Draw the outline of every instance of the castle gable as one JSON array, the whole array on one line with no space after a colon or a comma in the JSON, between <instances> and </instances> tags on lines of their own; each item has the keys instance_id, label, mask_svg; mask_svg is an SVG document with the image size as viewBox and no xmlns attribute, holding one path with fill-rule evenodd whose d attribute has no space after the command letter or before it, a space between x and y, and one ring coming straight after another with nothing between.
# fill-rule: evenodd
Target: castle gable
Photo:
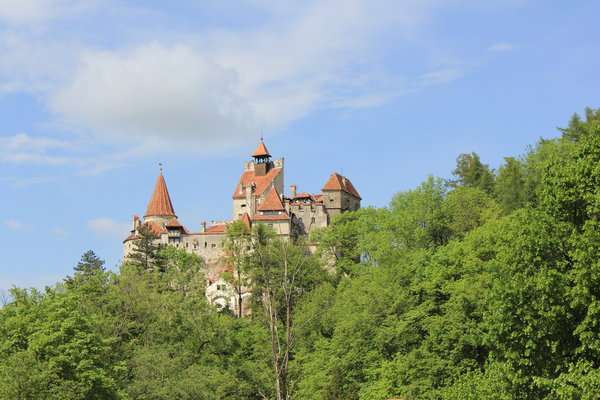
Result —
<instances>
[{"instance_id":1,"label":"castle gable","mask_svg":"<svg viewBox=\"0 0 600 400\"><path fill-rule=\"evenodd\" d=\"M269 192L264 201L259 205L258 210L261 211L284 211L285 209L281 201L281 199L274 186Z\"/></svg>"}]
</instances>

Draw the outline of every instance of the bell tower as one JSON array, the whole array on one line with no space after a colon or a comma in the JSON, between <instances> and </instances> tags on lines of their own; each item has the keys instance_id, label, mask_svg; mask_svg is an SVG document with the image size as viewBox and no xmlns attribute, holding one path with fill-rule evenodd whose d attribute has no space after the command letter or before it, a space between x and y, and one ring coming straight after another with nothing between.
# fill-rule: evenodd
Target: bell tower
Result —
<instances>
[{"instance_id":1,"label":"bell tower","mask_svg":"<svg viewBox=\"0 0 600 400\"><path fill-rule=\"evenodd\" d=\"M258 146L254 153L250 156L254 158L254 168L255 176L259 177L264 176L273 168L273 163L271 160L271 156L266 147L261 136L261 141Z\"/></svg>"}]
</instances>

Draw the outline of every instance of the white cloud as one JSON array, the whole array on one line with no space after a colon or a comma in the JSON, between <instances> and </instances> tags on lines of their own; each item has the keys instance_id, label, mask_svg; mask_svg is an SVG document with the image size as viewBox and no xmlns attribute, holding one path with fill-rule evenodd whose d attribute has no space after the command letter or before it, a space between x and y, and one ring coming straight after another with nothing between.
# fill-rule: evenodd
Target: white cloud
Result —
<instances>
[{"instance_id":1,"label":"white cloud","mask_svg":"<svg viewBox=\"0 0 600 400\"><path fill-rule=\"evenodd\" d=\"M209 58L184 45L168 47L155 43L137 48L130 53L89 52L83 56L82 63L72 82L51 100L52 108L69 122L93 130L101 140L116 143L140 143L149 148L161 147L173 143L181 143L183 147L195 146L200 143L212 147L224 144L252 132L256 135L258 127L257 118L247 100L239 94L237 87L237 76L234 70L221 67Z\"/></svg>"},{"instance_id":2,"label":"white cloud","mask_svg":"<svg viewBox=\"0 0 600 400\"><path fill-rule=\"evenodd\" d=\"M95 0L79 0L75 1L69 0L0 0L0 19L13 24L34 23L38 23L41 21L54 18L65 15L70 15L82 12L95 3Z\"/></svg>"},{"instance_id":3,"label":"white cloud","mask_svg":"<svg viewBox=\"0 0 600 400\"><path fill-rule=\"evenodd\" d=\"M89 220L86 224L89 229L100 238L112 240L117 239L123 240L126 236L127 237L130 230L130 224L126 223L120 223L112 219L104 218L98 218L93 220Z\"/></svg>"},{"instance_id":4,"label":"white cloud","mask_svg":"<svg viewBox=\"0 0 600 400\"><path fill-rule=\"evenodd\" d=\"M22 222L18 220L8 220L4 222L4 225L9 228L15 230L25 230L30 228L30 226L25 224Z\"/></svg>"},{"instance_id":5,"label":"white cloud","mask_svg":"<svg viewBox=\"0 0 600 400\"><path fill-rule=\"evenodd\" d=\"M53 6L60 2L56 0L0 0L0 19L3 19L14 22L22 22L32 20L37 20L48 17L51 12Z\"/></svg>"},{"instance_id":6,"label":"white cloud","mask_svg":"<svg viewBox=\"0 0 600 400\"><path fill-rule=\"evenodd\" d=\"M501 52L510 51L516 48L516 46L505 42L498 42L488 47L487 50L489 52Z\"/></svg>"},{"instance_id":7,"label":"white cloud","mask_svg":"<svg viewBox=\"0 0 600 400\"><path fill-rule=\"evenodd\" d=\"M52 235L54 240L61 241L61 242L66 241L70 233L69 231L61 228L54 228L49 231Z\"/></svg>"},{"instance_id":8,"label":"white cloud","mask_svg":"<svg viewBox=\"0 0 600 400\"><path fill-rule=\"evenodd\" d=\"M61 116L66 124L94 132L98 140L114 144L127 144L143 152L178 145L185 149L208 152L253 139L264 129L270 130L304 116L317 107L369 107L379 105L404 92L403 80L389 72L375 75L373 71L378 68L380 47L373 45L377 38L392 27L397 39L411 37L419 25L429 18L428 13L434 1L405 1L400 3L388 0L373 3L365 0L304 1L301 5L264 1L256 2L266 16L265 22L254 28L223 30L193 35L170 44L155 42L116 51L89 51L83 54L77 71L71 80L50 99L51 109Z\"/></svg>"},{"instance_id":9,"label":"white cloud","mask_svg":"<svg viewBox=\"0 0 600 400\"><path fill-rule=\"evenodd\" d=\"M0 160L16 164L25 163L30 163L44 165L58 165L67 163L70 159L67 156L59 154L47 154L59 150L69 150L74 148L73 143L51 138L33 138L24 133L20 133L10 137L0 138Z\"/></svg>"},{"instance_id":10,"label":"white cloud","mask_svg":"<svg viewBox=\"0 0 600 400\"><path fill-rule=\"evenodd\" d=\"M421 75L421 83L424 85L428 85L443 84L448 83L460 78L464 75L464 68L449 67L451 68L444 68Z\"/></svg>"}]
</instances>

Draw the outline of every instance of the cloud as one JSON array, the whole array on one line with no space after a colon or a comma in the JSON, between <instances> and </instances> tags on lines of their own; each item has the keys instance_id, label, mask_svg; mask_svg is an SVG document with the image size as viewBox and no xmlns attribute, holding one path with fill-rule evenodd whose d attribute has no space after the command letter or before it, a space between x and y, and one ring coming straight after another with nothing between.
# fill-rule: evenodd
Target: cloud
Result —
<instances>
[{"instance_id":1,"label":"cloud","mask_svg":"<svg viewBox=\"0 0 600 400\"><path fill-rule=\"evenodd\" d=\"M20 133L10 137L0 138L0 160L16 164L25 163L30 163L42 165L58 165L67 163L71 158L60 154L48 154L48 152L59 150L73 149L73 142L59 140L51 138L33 138L24 133Z\"/></svg>"},{"instance_id":2,"label":"cloud","mask_svg":"<svg viewBox=\"0 0 600 400\"><path fill-rule=\"evenodd\" d=\"M75 2L71 0L0 0L0 19L12 24L37 23L41 21L55 18L66 15L72 15L84 11L94 4L95 0L79 0Z\"/></svg>"},{"instance_id":3,"label":"cloud","mask_svg":"<svg viewBox=\"0 0 600 400\"><path fill-rule=\"evenodd\" d=\"M449 67L451 68L444 68L424 74L422 75L420 80L421 84L426 86L431 85L443 84L451 82L463 76L465 72L463 68Z\"/></svg>"},{"instance_id":4,"label":"cloud","mask_svg":"<svg viewBox=\"0 0 600 400\"><path fill-rule=\"evenodd\" d=\"M4 225L10 229L17 230L21 230L19 231L25 230L30 228L30 226L25 224L22 222L18 220L8 220L4 222Z\"/></svg>"},{"instance_id":5,"label":"cloud","mask_svg":"<svg viewBox=\"0 0 600 400\"><path fill-rule=\"evenodd\" d=\"M486 50L489 52L501 52L510 51L516 48L516 46L505 42L499 42L489 46Z\"/></svg>"},{"instance_id":6,"label":"cloud","mask_svg":"<svg viewBox=\"0 0 600 400\"><path fill-rule=\"evenodd\" d=\"M359 107L374 107L405 92L405 80L390 71L372 72L381 69L379 58L384 50L382 46L372 46L380 36L393 27L396 39L410 38L421 24L430 18L428 14L435 1L405 1L401 3L385 0L379 2L330 0L304 2L300 5L281 6L278 2L266 1L254 2L264 18L258 26L196 33L173 41L153 42L113 51L87 51L81 57L75 73L68 83L50 96L49 105L65 125L80 131L92 132L97 140L114 145L123 144L142 153L172 147L198 152L208 152L253 140L263 130L273 130L310 113L314 108Z\"/></svg>"},{"instance_id":7,"label":"cloud","mask_svg":"<svg viewBox=\"0 0 600 400\"><path fill-rule=\"evenodd\" d=\"M13 22L23 22L33 20L37 20L49 17L53 6L60 2L56 0L20 0L16 1L12 0L0 0L0 19L2 19Z\"/></svg>"},{"instance_id":8,"label":"cloud","mask_svg":"<svg viewBox=\"0 0 600 400\"><path fill-rule=\"evenodd\" d=\"M224 68L209 58L185 45L167 47L157 42L136 48L131 52L88 52L82 58L82 62L71 83L51 99L50 106L68 122L92 130L102 140L114 143L140 143L150 148L161 147L171 143L181 143L183 148L208 142L213 146L221 145L252 132L256 135L258 127L256 116L248 102L238 91L238 79L234 70Z\"/></svg>"},{"instance_id":9,"label":"cloud","mask_svg":"<svg viewBox=\"0 0 600 400\"><path fill-rule=\"evenodd\" d=\"M100 238L112 240L117 239L123 240L128 234L130 230L130 224L126 223L120 223L112 219L104 218L98 218L93 220L89 220L86 224L89 229Z\"/></svg>"}]
</instances>

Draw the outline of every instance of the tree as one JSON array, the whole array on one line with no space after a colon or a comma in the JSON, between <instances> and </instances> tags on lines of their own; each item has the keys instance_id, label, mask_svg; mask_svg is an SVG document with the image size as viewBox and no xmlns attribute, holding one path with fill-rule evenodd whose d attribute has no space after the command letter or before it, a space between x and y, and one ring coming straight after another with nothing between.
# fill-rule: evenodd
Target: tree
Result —
<instances>
[{"instance_id":1,"label":"tree","mask_svg":"<svg viewBox=\"0 0 600 400\"><path fill-rule=\"evenodd\" d=\"M333 370L330 384L326 389L323 395L322 400L346 400L346 397L344 393L342 373L340 367L336 366Z\"/></svg>"},{"instance_id":2,"label":"tree","mask_svg":"<svg viewBox=\"0 0 600 400\"><path fill-rule=\"evenodd\" d=\"M149 224L144 223L138 229L138 234L136 238L133 242L133 249L129 257L129 259L139 264L145 269L150 269L155 268L160 271L164 270L164 261L161 255L162 244L158 243L159 235L154 232Z\"/></svg>"},{"instance_id":3,"label":"tree","mask_svg":"<svg viewBox=\"0 0 600 400\"><path fill-rule=\"evenodd\" d=\"M104 266L105 262L98 257L92 250L89 250L82 255L81 259L74 268L75 272L87 275L97 271L103 272L105 270Z\"/></svg>"},{"instance_id":4,"label":"tree","mask_svg":"<svg viewBox=\"0 0 600 400\"><path fill-rule=\"evenodd\" d=\"M487 193L492 195L494 188L494 173L489 169L489 165L482 163L477 153L473 152L469 154L464 153L459 155L456 160L457 165L455 170L451 172L458 178L450 183L454 187L462 185L476 187L481 189Z\"/></svg>"},{"instance_id":5,"label":"tree","mask_svg":"<svg viewBox=\"0 0 600 400\"><path fill-rule=\"evenodd\" d=\"M237 220L227 227L226 234L226 238L224 242L227 254L224 260L232 270L226 271L222 277L228 281L232 286L237 297L237 304L238 316L240 319L243 315L243 291L249 284L247 277L251 239L250 234L250 230L246 224L241 220Z\"/></svg>"},{"instance_id":6,"label":"tree","mask_svg":"<svg viewBox=\"0 0 600 400\"><path fill-rule=\"evenodd\" d=\"M594 131L600 127L600 108L594 109L587 107L585 109L585 121L582 121L581 117L576 113L574 113L567 128L558 128L558 130L562 132L562 138L575 143L579 142L584 138L589 136L594 133Z\"/></svg>"},{"instance_id":7,"label":"tree","mask_svg":"<svg viewBox=\"0 0 600 400\"><path fill-rule=\"evenodd\" d=\"M500 208L496 202L487 194L482 190L475 187L459 186L447 195L446 203L450 217L449 226L453 235L463 238L469 232L478 227L483 225L488 221L500 217Z\"/></svg>"},{"instance_id":8,"label":"tree","mask_svg":"<svg viewBox=\"0 0 600 400\"><path fill-rule=\"evenodd\" d=\"M513 211L524 206L527 198L525 183L525 170L522 162L512 157L504 157L505 163L499 169L496 184L496 197L502 208L503 214L507 215Z\"/></svg>"},{"instance_id":9,"label":"tree","mask_svg":"<svg viewBox=\"0 0 600 400\"><path fill-rule=\"evenodd\" d=\"M291 399L290 368L293 351L298 335L313 316L309 317L308 321L300 322L294 320L296 308L303 297L320 282L324 280L325 272L303 246L294 244L289 241L275 237L274 232L263 224L257 224L253 230L252 263L249 271L253 287L252 292L257 305L255 312L259 312L268 331L274 377L275 395L276 400L286 400Z\"/></svg>"},{"instance_id":10,"label":"tree","mask_svg":"<svg viewBox=\"0 0 600 400\"><path fill-rule=\"evenodd\" d=\"M443 245L447 243L450 237L449 216L445 201L447 191L442 180L429 176L427 181L422 182L420 186L414 190L395 194L390 203L390 217L381 216L389 222L381 225L391 232L394 247L405 248L424 248Z\"/></svg>"}]
</instances>

